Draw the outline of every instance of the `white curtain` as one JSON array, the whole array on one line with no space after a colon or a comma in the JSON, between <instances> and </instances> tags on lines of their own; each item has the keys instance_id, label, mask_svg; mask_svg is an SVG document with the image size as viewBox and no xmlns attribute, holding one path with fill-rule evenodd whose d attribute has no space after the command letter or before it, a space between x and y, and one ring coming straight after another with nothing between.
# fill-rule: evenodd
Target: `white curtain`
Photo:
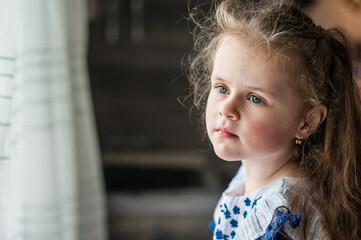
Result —
<instances>
[{"instance_id":1,"label":"white curtain","mask_svg":"<svg viewBox=\"0 0 361 240\"><path fill-rule=\"evenodd\" d=\"M86 0L0 0L0 240L106 240L103 186L100 168L100 160L86 67L87 33L87 11Z\"/></svg>"}]
</instances>

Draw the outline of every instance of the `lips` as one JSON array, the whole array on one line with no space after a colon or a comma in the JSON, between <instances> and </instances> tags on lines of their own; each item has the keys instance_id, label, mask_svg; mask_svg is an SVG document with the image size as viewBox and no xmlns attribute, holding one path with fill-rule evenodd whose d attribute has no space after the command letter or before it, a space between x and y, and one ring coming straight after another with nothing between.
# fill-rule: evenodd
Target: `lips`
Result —
<instances>
[{"instance_id":1,"label":"lips","mask_svg":"<svg viewBox=\"0 0 361 240\"><path fill-rule=\"evenodd\" d=\"M238 138L238 136L234 134L229 130L226 128L219 128L216 130L219 135L220 136L226 138Z\"/></svg>"}]
</instances>

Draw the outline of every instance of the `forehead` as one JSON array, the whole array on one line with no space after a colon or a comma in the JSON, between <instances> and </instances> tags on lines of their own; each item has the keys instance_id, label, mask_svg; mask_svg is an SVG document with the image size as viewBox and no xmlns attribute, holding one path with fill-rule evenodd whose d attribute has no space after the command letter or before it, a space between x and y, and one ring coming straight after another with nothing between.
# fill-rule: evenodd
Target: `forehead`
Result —
<instances>
[{"instance_id":1,"label":"forehead","mask_svg":"<svg viewBox=\"0 0 361 240\"><path fill-rule=\"evenodd\" d=\"M291 50L287 50L283 47L266 41L253 36L248 35L244 33L237 32L235 33L232 32L228 33L224 33L218 38L213 56L213 62L214 64L214 59L219 49L225 45L229 45L230 44L234 46L236 45L241 46L248 50L252 56L256 58L260 58L266 63L272 65L276 65L283 68L291 72L299 62L299 56L295 53L291 52Z\"/></svg>"},{"instance_id":2,"label":"forehead","mask_svg":"<svg viewBox=\"0 0 361 240\"><path fill-rule=\"evenodd\" d=\"M284 81L288 79L289 80L293 74L290 57L280 52L277 52L263 44L252 42L249 40L241 37L229 36L224 36L219 42L213 61L213 65L212 74L223 75L229 75L229 77L236 77L237 75L241 76L246 74L251 76L252 78L275 78Z\"/></svg>"}]
</instances>

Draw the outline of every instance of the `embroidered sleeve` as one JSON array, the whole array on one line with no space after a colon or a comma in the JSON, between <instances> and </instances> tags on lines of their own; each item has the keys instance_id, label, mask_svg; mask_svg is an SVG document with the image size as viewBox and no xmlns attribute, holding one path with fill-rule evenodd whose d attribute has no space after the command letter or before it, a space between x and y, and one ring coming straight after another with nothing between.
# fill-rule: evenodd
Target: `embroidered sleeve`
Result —
<instances>
[{"instance_id":1,"label":"embroidered sleeve","mask_svg":"<svg viewBox=\"0 0 361 240\"><path fill-rule=\"evenodd\" d=\"M301 215L299 214L292 215L290 211L285 207L278 207L274 212L272 219L270 223L267 227L266 230L265 235L257 239L258 240L293 240L286 234L285 230L285 226L286 227L288 223L291 228L291 229L295 229L300 226L301 219Z\"/></svg>"}]
</instances>

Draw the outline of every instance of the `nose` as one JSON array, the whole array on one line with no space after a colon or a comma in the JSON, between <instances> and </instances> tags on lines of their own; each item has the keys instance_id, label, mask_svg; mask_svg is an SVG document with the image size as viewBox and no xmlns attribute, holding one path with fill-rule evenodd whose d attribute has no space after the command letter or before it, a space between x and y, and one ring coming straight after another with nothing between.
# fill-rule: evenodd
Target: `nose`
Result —
<instances>
[{"instance_id":1,"label":"nose","mask_svg":"<svg viewBox=\"0 0 361 240\"><path fill-rule=\"evenodd\" d=\"M235 121L240 119L240 112L238 108L237 107L237 99L227 99L222 105L220 110L219 115L230 120L231 120Z\"/></svg>"}]
</instances>

